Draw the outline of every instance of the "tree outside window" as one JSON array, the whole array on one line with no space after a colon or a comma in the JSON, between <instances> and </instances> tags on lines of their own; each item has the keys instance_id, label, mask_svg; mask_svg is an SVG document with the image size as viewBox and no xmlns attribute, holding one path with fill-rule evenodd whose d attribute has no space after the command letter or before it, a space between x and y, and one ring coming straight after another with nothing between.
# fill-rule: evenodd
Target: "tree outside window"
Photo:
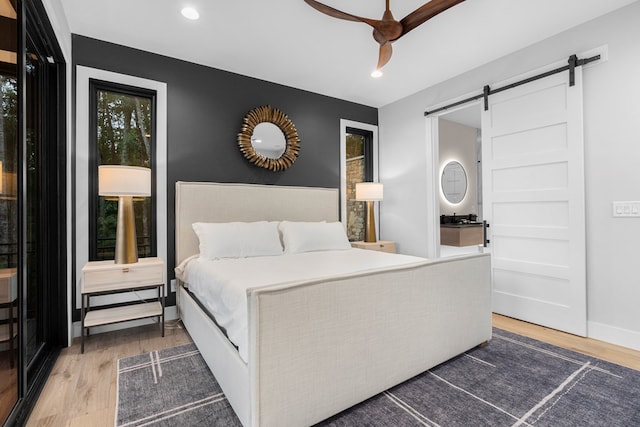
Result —
<instances>
[{"instance_id":1,"label":"tree outside window","mask_svg":"<svg viewBox=\"0 0 640 427\"><path fill-rule=\"evenodd\" d=\"M364 240L365 223L365 217L364 202L356 201L355 196L355 187L356 183L365 182L365 139L362 135L354 134L347 134L346 139L347 189L347 234L350 241L360 241Z\"/></svg>"}]
</instances>

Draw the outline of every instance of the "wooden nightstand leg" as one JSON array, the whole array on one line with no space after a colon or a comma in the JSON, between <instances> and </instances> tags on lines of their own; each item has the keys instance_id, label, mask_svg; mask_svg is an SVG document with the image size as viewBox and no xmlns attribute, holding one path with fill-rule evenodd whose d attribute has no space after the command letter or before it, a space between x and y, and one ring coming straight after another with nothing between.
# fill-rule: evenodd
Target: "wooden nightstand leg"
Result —
<instances>
[{"instance_id":1,"label":"wooden nightstand leg","mask_svg":"<svg viewBox=\"0 0 640 427\"><path fill-rule=\"evenodd\" d=\"M89 312L90 310L90 294L86 294L86 303L85 314ZM86 330L86 336L88 337L90 334L90 328L87 327Z\"/></svg>"},{"instance_id":2,"label":"wooden nightstand leg","mask_svg":"<svg viewBox=\"0 0 640 427\"><path fill-rule=\"evenodd\" d=\"M81 293L81 301L82 299L81 308L81 354L85 353L84 352L84 336L85 332L84 328L85 310L85 295Z\"/></svg>"}]
</instances>

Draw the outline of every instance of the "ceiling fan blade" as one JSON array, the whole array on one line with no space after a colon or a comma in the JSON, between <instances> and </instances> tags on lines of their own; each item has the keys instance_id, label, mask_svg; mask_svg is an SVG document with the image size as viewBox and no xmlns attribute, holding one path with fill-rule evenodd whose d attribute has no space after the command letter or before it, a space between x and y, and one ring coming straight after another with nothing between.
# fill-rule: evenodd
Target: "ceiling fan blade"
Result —
<instances>
[{"instance_id":1,"label":"ceiling fan blade","mask_svg":"<svg viewBox=\"0 0 640 427\"><path fill-rule=\"evenodd\" d=\"M380 70L382 67L388 63L392 55L392 44L389 42L380 45L379 58L378 64L377 65L376 70Z\"/></svg>"},{"instance_id":2,"label":"ceiling fan blade","mask_svg":"<svg viewBox=\"0 0 640 427\"><path fill-rule=\"evenodd\" d=\"M320 12L335 18L352 21L365 23L375 28L379 23L381 21L372 19L361 17L344 12L321 3L314 0L304 0L307 4Z\"/></svg>"},{"instance_id":3,"label":"ceiling fan blade","mask_svg":"<svg viewBox=\"0 0 640 427\"><path fill-rule=\"evenodd\" d=\"M351 21L362 22L360 17L350 14L346 13L321 3L314 0L304 0L308 5L321 12L332 17Z\"/></svg>"},{"instance_id":4,"label":"ceiling fan blade","mask_svg":"<svg viewBox=\"0 0 640 427\"><path fill-rule=\"evenodd\" d=\"M403 27L402 34L397 38L399 38L428 20L465 0L432 0L412 12L400 21Z\"/></svg>"}]
</instances>

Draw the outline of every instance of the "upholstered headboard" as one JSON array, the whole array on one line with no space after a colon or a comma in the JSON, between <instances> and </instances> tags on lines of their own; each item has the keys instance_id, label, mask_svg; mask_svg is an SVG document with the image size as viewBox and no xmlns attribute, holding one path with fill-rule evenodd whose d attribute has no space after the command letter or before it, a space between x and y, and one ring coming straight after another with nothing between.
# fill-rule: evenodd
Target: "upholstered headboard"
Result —
<instances>
[{"instance_id":1,"label":"upholstered headboard","mask_svg":"<svg viewBox=\"0 0 640 427\"><path fill-rule=\"evenodd\" d=\"M274 221L339 221L339 189L304 187L289 187L268 185L197 182L176 182L176 265L186 258L199 252L199 243L192 226L193 222Z\"/></svg>"}]
</instances>

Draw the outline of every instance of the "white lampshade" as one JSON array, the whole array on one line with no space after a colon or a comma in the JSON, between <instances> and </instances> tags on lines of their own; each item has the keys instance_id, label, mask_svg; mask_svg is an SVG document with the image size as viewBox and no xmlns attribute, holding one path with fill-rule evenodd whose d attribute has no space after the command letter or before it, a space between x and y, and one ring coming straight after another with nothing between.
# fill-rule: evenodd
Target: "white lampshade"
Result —
<instances>
[{"instance_id":1,"label":"white lampshade","mask_svg":"<svg viewBox=\"0 0 640 427\"><path fill-rule=\"evenodd\" d=\"M122 196L147 197L151 195L151 169L142 167L114 165L103 165L98 167L99 196Z\"/></svg>"},{"instance_id":2,"label":"white lampshade","mask_svg":"<svg viewBox=\"0 0 640 427\"><path fill-rule=\"evenodd\" d=\"M383 184L375 182L364 182L360 183L356 183L356 201L379 201L383 200Z\"/></svg>"}]
</instances>

